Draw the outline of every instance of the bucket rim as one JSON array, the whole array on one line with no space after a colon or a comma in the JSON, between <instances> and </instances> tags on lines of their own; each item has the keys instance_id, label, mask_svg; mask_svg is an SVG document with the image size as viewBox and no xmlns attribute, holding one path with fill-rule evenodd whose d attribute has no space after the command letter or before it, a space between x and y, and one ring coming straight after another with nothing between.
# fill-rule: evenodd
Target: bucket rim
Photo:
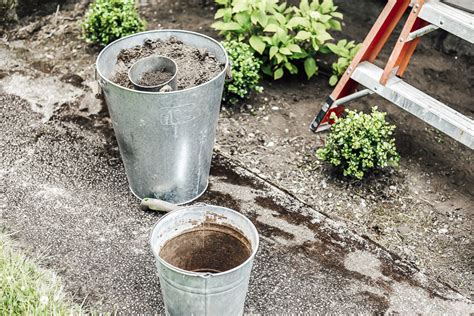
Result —
<instances>
[{"instance_id":1,"label":"bucket rim","mask_svg":"<svg viewBox=\"0 0 474 316\"><path fill-rule=\"evenodd\" d=\"M163 95L178 94L176 93L186 92L202 87L216 80L224 74L229 66L229 60L228 55L226 50L220 42L209 36L204 34L192 31L175 29L161 29L159 30L152 30L141 32L136 33L120 38L110 43L102 49L97 58L95 64L95 69L100 78L106 81L107 83L124 90L135 93L144 94L157 95L155 94ZM132 37L145 34L154 33L165 33L163 32L185 33L190 34L208 39L216 44L221 48L224 53L225 59L225 65L222 71L220 72L210 80L196 86L184 89L167 92L161 92L143 91L127 88L115 83L109 79L104 76L101 72L99 66L99 61L106 50L115 44L121 41L124 41Z\"/></svg>"},{"instance_id":2,"label":"bucket rim","mask_svg":"<svg viewBox=\"0 0 474 316\"><path fill-rule=\"evenodd\" d=\"M231 209L225 207L207 204L202 204L198 205L193 205L181 207L162 216L154 225L151 232L149 240L152 252L155 257L160 263L164 265L168 268L174 271L190 276L205 278L216 277L225 275L233 272L250 263L255 257L258 251L260 242L260 237L257 230L255 226L248 217L241 213ZM170 264L160 257L154 248L152 242L153 236L156 229L158 225L163 219L176 213L176 212L185 211L196 207L204 208L207 207L216 208L225 210L235 214L241 217L248 223L256 237L256 242L255 247L252 251L251 255L241 264L231 269L222 272L216 273L203 273L190 271L182 269Z\"/></svg>"}]
</instances>

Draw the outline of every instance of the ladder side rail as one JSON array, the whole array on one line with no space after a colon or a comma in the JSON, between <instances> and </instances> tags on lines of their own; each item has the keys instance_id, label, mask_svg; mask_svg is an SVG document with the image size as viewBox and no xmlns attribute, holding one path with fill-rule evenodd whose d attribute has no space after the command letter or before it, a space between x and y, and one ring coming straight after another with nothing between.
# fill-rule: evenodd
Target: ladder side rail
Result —
<instances>
[{"instance_id":1,"label":"ladder side rail","mask_svg":"<svg viewBox=\"0 0 474 316\"><path fill-rule=\"evenodd\" d=\"M407 44L398 62L398 67L399 67L396 73L397 76L403 76L406 70L418 44L421 39L420 37L416 37ZM417 18L414 25L413 30L418 30L423 28L428 24L424 20Z\"/></svg>"},{"instance_id":2,"label":"ladder side rail","mask_svg":"<svg viewBox=\"0 0 474 316\"><path fill-rule=\"evenodd\" d=\"M333 104L335 100L348 95L355 91L358 85L355 81L351 79L351 74L358 65L360 63L367 60L373 62L377 57L395 28L399 22L410 3L410 0L389 0L366 37L361 48L352 61L350 65L339 81L334 90L318 114L310 125L310 129L315 133L322 123L331 123L329 118L332 112L335 112L339 117L345 109L342 105L336 108Z\"/></svg>"},{"instance_id":3,"label":"ladder side rail","mask_svg":"<svg viewBox=\"0 0 474 316\"><path fill-rule=\"evenodd\" d=\"M403 73L406 68L420 38L417 38L412 41L407 41L410 33L425 26L425 22L419 19L418 16L424 4L425 0L416 0L413 6L405 24L385 67L383 74L380 81L383 86L387 81L395 67L399 68L397 73ZM400 67L402 63L404 67Z\"/></svg>"},{"instance_id":4,"label":"ladder side rail","mask_svg":"<svg viewBox=\"0 0 474 316\"><path fill-rule=\"evenodd\" d=\"M389 0L366 37L361 48L354 58L346 71L339 81L331 95L332 99L335 100L341 97L349 94L353 92L358 85L350 78L357 65L365 61L374 62L378 56L396 27L410 3L410 0Z\"/></svg>"}]
</instances>

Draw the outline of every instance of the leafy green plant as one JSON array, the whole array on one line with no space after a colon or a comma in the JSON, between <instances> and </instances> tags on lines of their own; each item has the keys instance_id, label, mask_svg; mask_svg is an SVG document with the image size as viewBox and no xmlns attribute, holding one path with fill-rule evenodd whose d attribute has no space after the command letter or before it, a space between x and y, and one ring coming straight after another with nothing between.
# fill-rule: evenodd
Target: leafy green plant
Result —
<instances>
[{"instance_id":1,"label":"leafy green plant","mask_svg":"<svg viewBox=\"0 0 474 316\"><path fill-rule=\"evenodd\" d=\"M342 171L344 176L353 177L357 179L362 179L367 171L377 168L383 168L390 165L394 166L398 165L400 157L396 149L395 140L393 137L394 126L387 123L385 119L386 113L379 112L375 106L370 114L365 114L361 112L346 110L346 115L344 118L330 117L336 121L331 128L331 132L324 147L318 150L316 154L318 158L328 162Z\"/></svg>"},{"instance_id":2,"label":"leafy green plant","mask_svg":"<svg viewBox=\"0 0 474 316\"><path fill-rule=\"evenodd\" d=\"M139 16L133 0L97 0L91 4L85 16L85 19L82 24L83 35L86 40L91 43L95 43L104 46L117 39L141 31L145 30L145 22Z\"/></svg>"},{"instance_id":3,"label":"leafy green plant","mask_svg":"<svg viewBox=\"0 0 474 316\"><path fill-rule=\"evenodd\" d=\"M228 82L225 83L224 94L223 98L225 102L234 105L247 96L253 91L261 92L264 89L258 85L260 78L260 69L262 62L254 56L254 52L249 45L233 40L222 42L228 54L229 59L231 63L232 79Z\"/></svg>"},{"instance_id":4,"label":"leafy green plant","mask_svg":"<svg viewBox=\"0 0 474 316\"><path fill-rule=\"evenodd\" d=\"M286 71L292 74L298 73L298 62L302 62L308 79L317 74L318 68L316 61L316 53L331 53L325 44L333 38L328 31L333 30L341 30L340 20L344 17L338 11L332 0L314 0L310 3L306 0L302 0L299 6L288 6L285 2L280 4L278 0L215 0L217 4L222 6L216 13L215 17L217 21L211 25L229 40L234 39L239 41L248 42L251 47L262 56L263 64L262 69L265 74L272 75L274 79L281 79Z\"/></svg>"},{"instance_id":5,"label":"leafy green plant","mask_svg":"<svg viewBox=\"0 0 474 316\"><path fill-rule=\"evenodd\" d=\"M336 85L339 79L344 73L350 64L362 45L363 44L357 44L353 41L348 42L347 40L343 39L336 44L328 43L327 46L332 52L339 56L338 60L332 64L332 75L329 80L329 84L332 86Z\"/></svg>"}]
</instances>

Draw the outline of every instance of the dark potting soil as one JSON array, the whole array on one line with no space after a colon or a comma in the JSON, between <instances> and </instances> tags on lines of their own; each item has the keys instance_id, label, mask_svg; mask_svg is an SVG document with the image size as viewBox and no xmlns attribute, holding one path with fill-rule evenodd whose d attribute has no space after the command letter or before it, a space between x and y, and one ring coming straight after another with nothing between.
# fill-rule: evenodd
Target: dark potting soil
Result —
<instances>
[{"instance_id":1,"label":"dark potting soil","mask_svg":"<svg viewBox=\"0 0 474 316\"><path fill-rule=\"evenodd\" d=\"M173 73L169 72L165 70L160 70L162 71L153 71L144 73L138 82L139 85L146 86L156 86L168 81L173 77Z\"/></svg>"},{"instance_id":2,"label":"dark potting soil","mask_svg":"<svg viewBox=\"0 0 474 316\"><path fill-rule=\"evenodd\" d=\"M229 270L238 266L247 260L251 254L251 246L249 241L240 233L230 227L211 223L187 231L166 242L159 253L160 257L170 264L186 271L217 273Z\"/></svg>"},{"instance_id":3,"label":"dark potting soil","mask_svg":"<svg viewBox=\"0 0 474 316\"><path fill-rule=\"evenodd\" d=\"M135 89L128 77L128 70L139 59L153 55L158 55L165 56L174 60L178 66L177 79L177 89L180 90L196 86L204 83L210 80L216 76L223 70L225 65L219 62L216 57L204 49L199 49L185 44L174 37L171 37L165 41L161 40L145 40L143 45L138 45L128 49L124 49L118 54L116 67L111 78L112 81L126 88Z\"/></svg>"}]
</instances>

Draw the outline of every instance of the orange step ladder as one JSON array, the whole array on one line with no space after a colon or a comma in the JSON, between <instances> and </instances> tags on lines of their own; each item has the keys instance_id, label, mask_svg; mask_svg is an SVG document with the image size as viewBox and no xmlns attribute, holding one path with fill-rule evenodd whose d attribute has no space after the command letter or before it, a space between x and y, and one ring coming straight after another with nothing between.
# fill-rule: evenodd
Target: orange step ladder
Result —
<instances>
[{"instance_id":1,"label":"orange step ladder","mask_svg":"<svg viewBox=\"0 0 474 316\"><path fill-rule=\"evenodd\" d=\"M333 112L339 117L344 111L344 104L348 102L373 93L377 94L416 116L470 148L474 150L474 121L408 84L400 78L404 73L415 50L421 36L438 29L442 29L467 41L472 45L474 41L474 15L468 12L448 5L438 0L389 0L365 39L361 48L314 120L310 126L311 131L316 132L328 129L333 122L330 117ZM379 54L410 5L412 9L384 69L377 67L374 63ZM359 85L365 88L360 91L356 91Z\"/></svg>"}]
</instances>

